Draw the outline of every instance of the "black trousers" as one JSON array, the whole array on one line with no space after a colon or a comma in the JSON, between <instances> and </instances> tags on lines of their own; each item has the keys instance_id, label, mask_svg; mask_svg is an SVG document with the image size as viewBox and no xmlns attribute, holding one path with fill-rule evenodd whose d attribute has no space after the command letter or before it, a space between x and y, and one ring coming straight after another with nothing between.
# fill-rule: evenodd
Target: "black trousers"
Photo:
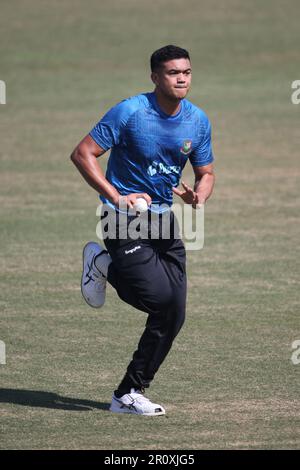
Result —
<instances>
[{"instance_id":1,"label":"black trousers","mask_svg":"<svg viewBox=\"0 0 300 470\"><path fill-rule=\"evenodd\" d=\"M108 281L116 290L121 299L132 306L148 314L145 328L126 373L117 390L119 394L129 393L131 386L138 389L147 388L169 351L176 336L184 323L186 303L186 257L184 245L181 239L175 237L178 230L177 222L173 213L171 211L169 222L170 235L166 235L165 230L162 226L162 216L157 214L154 222L152 213L152 230L155 225L159 237L155 239L151 238L150 225L150 211L143 217L148 233L147 239L141 232L141 238L133 239L127 234L126 238L105 238L104 241L107 249L112 259L108 272ZM108 211L104 209L101 216L103 233L105 233ZM133 221L138 222L136 216L129 216L126 222L127 226ZM117 231L121 224L118 217L117 224ZM111 216L115 217L115 211L111 210Z\"/></svg>"}]
</instances>

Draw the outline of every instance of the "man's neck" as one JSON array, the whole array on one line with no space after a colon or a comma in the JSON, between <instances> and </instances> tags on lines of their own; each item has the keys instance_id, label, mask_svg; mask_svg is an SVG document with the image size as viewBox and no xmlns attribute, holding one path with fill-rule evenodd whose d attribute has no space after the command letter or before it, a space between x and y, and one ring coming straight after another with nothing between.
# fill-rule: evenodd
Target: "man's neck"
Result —
<instances>
[{"instance_id":1,"label":"man's neck","mask_svg":"<svg viewBox=\"0 0 300 470\"><path fill-rule=\"evenodd\" d=\"M180 110L181 105L181 101L180 99L176 100L171 100L166 97L159 92L159 90L155 89L154 92L159 106L164 113L168 115L173 116L177 114Z\"/></svg>"}]
</instances>

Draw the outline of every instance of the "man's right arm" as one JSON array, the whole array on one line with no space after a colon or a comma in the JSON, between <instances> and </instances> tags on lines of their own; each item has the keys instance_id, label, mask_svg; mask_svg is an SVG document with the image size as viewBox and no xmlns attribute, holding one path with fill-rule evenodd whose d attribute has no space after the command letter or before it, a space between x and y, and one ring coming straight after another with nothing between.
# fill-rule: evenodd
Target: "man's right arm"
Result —
<instances>
[{"instance_id":1,"label":"man's right arm","mask_svg":"<svg viewBox=\"0 0 300 470\"><path fill-rule=\"evenodd\" d=\"M71 159L88 184L107 199L111 201L114 205L118 205L120 196L118 192L109 182L105 177L102 170L97 162L97 158L105 153L105 150L96 143L90 135L87 135L78 145L71 154Z\"/></svg>"},{"instance_id":2,"label":"man's right arm","mask_svg":"<svg viewBox=\"0 0 300 470\"><path fill-rule=\"evenodd\" d=\"M117 207L122 205L132 208L137 198L142 197L147 201L148 205L152 204L151 197L146 193L131 193L125 196L121 196L114 186L106 179L100 166L98 165L97 158L105 153L105 150L98 145L90 135L87 135L73 151L70 158L89 185L111 202Z\"/></svg>"}]
</instances>

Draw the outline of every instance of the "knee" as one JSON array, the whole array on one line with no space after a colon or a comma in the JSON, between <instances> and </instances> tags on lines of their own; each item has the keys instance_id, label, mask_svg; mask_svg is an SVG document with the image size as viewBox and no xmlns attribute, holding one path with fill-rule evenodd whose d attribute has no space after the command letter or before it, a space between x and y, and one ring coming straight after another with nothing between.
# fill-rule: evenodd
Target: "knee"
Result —
<instances>
[{"instance_id":1,"label":"knee","mask_svg":"<svg viewBox=\"0 0 300 470\"><path fill-rule=\"evenodd\" d=\"M169 286L160 286L153 291L151 296L153 301L159 306L161 311L165 311L169 309L172 306L173 302L173 298L174 298L172 290Z\"/></svg>"},{"instance_id":2,"label":"knee","mask_svg":"<svg viewBox=\"0 0 300 470\"><path fill-rule=\"evenodd\" d=\"M173 338L177 335L181 329L185 321L185 315L186 309L184 301L178 301L178 296L176 296L172 289L166 289L157 294L158 301L154 310L159 311L160 321L164 324L164 328Z\"/></svg>"},{"instance_id":3,"label":"knee","mask_svg":"<svg viewBox=\"0 0 300 470\"><path fill-rule=\"evenodd\" d=\"M164 331L166 335L169 339L173 341L176 336L177 336L183 325L185 320L185 311L180 309L171 309L167 312L165 311L163 315L163 321L162 330L160 331Z\"/></svg>"},{"instance_id":4,"label":"knee","mask_svg":"<svg viewBox=\"0 0 300 470\"><path fill-rule=\"evenodd\" d=\"M185 321L185 309L176 309L175 312L172 324L173 326L174 336L176 336L178 334L182 327Z\"/></svg>"},{"instance_id":5,"label":"knee","mask_svg":"<svg viewBox=\"0 0 300 470\"><path fill-rule=\"evenodd\" d=\"M173 301L173 294L171 288L167 286L157 286L151 285L145 294L145 291L142 296L143 302L148 308L154 312L167 313L165 312L169 311Z\"/></svg>"}]
</instances>

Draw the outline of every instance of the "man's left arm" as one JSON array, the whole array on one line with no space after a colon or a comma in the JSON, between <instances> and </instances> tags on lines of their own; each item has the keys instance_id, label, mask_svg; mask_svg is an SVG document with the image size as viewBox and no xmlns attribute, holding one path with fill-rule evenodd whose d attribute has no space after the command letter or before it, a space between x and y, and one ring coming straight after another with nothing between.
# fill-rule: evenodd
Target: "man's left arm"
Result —
<instances>
[{"instance_id":1,"label":"man's left arm","mask_svg":"<svg viewBox=\"0 0 300 470\"><path fill-rule=\"evenodd\" d=\"M181 190L175 187L172 188L174 193L180 197L187 204L192 204L192 207L195 209L204 204L209 197L212 193L215 180L215 176L213 168L213 163L203 166L193 166L195 176L195 180L194 189L182 181L182 185L185 190Z\"/></svg>"},{"instance_id":2,"label":"man's left arm","mask_svg":"<svg viewBox=\"0 0 300 470\"><path fill-rule=\"evenodd\" d=\"M212 193L215 181L215 175L213 165L211 162L210 164L203 166L193 166L193 169L195 177L194 191L195 195L195 203L200 205L205 203Z\"/></svg>"}]
</instances>

